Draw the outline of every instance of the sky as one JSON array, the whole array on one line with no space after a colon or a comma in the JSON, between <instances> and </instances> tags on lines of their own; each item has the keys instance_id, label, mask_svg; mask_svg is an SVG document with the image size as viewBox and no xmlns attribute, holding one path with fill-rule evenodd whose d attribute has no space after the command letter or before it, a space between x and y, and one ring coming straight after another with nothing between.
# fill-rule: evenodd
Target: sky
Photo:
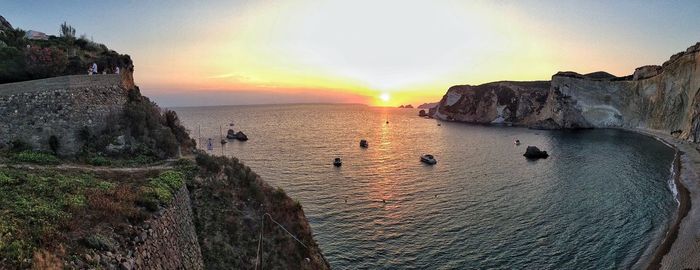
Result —
<instances>
[{"instance_id":1,"label":"sky","mask_svg":"<svg viewBox=\"0 0 700 270\"><path fill-rule=\"evenodd\" d=\"M619 76L629 75L639 66L662 63L672 55L700 41L700 1L456 1L364 0L342 1L331 0L263 1L34 1L0 1L0 14L16 27L58 35L60 24L64 21L75 27L78 35L82 34L119 52L131 55L135 63L135 78L143 93L164 107L288 103L359 103L377 106L394 106L438 101L450 86L460 84L477 84L502 80L547 80L559 70L586 73L603 70Z\"/></svg>"}]
</instances>

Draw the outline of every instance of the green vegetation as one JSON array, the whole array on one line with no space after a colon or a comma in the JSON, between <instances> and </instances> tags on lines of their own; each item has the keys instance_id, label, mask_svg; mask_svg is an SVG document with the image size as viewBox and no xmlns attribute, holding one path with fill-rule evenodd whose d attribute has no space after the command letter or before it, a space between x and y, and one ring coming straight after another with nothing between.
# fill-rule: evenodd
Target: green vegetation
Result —
<instances>
[{"instance_id":1,"label":"green vegetation","mask_svg":"<svg viewBox=\"0 0 700 270\"><path fill-rule=\"evenodd\" d=\"M44 165L52 165L59 164L60 160L54 155L40 152L30 151L23 151L18 153L17 153L12 156L13 161L18 162L30 163Z\"/></svg>"},{"instance_id":2,"label":"green vegetation","mask_svg":"<svg viewBox=\"0 0 700 270\"><path fill-rule=\"evenodd\" d=\"M57 236L61 230L61 224L71 217L73 209L84 207L86 203L85 191L96 186L98 182L92 176L84 174L62 174L54 172L41 172L31 173L16 169L1 169L0 174L0 201L0 212L3 216L0 220L0 261L7 260L21 266L26 264L26 260L31 258L34 251L42 244L53 244L44 241Z\"/></svg>"},{"instance_id":3,"label":"green vegetation","mask_svg":"<svg viewBox=\"0 0 700 270\"><path fill-rule=\"evenodd\" d=\"M156 178L149 179L148 184L143 187L142 190L144 195L141 203L150 210L154 211L157 210L160 205L164 205L171 201L176 192L184 185L184 175L178 171L167 171L162 173Z\"/></svg>"},{"instance_id":4,"label":"green vegetation","mask_svg":"<svg viewBox=\"0 0 700 270\"><path fill-rule=\"evenodd\" d=\"M88 39L84 35L78 38L74 37L76 29L64 22L60 28L60 37L49 36L48 40L32 40L25 38L25 31L21 29L0 29L0 83L6 83L66 75L87 74L88 66L95 62L98 66L100 72L105 69L111 74L113 67L129 67L132 63L129 55L122 55L112 50L108 49L105 45L96 43Z\"/></svg>"},{"instance_id":5,"label":"green vegetation","mask_svg":"<svg viewBox=\"0 0 700 270\"><path fill-rule=\"evenodd\" d=\"M303 211L299 203L289 198L282 188L273 188L262 181L256 173L235 158L215 157L199 151L195 158L200 171L190 190L198 239L202 243L201 248L206 269L252 269L255 263L249 259L256 255L261 228L264 234L261 249L266 251L264 268L285 269L309 269L309 264L304 264L305 258L318 258L319 251L304 218ZM260 227L261 213L268 213L278 222L307 245L309 249L303 247L278 227L267 220L264 228Z\"/></svg>"},{"instance_id":6,"label":"green vegetation","mask_svg":"<svg viewBox=\"0 0 700 270\"><path fill-rule=\"evenodd\" d=\"M85 249L112 250L117 246L118 241L131 233L129 225L138 224L150 216L152 211L171 202L174 194L183 186L186 179L182 171L178 170L165 171L145 181L143 176L133 176L128 172L81 173L52 170L31 170L9 167L0 169L0 211L0 269L29 268L32 262L46 250L53 251L65 248L69 255Z\"/></svg>"},{"instance_id":7,"label":"green vegetation","mask_svg":"<svg viewBox=\"0 0 700 270\"><path fill-rule=\"evenodd\" d=\"M195 163L188 159L187 159L182 158L175 162L175 167L178 172L182 173L186 183L188 186L192 186L193 183L192 183L197 174L200 172L200 168Z\"/></svg>"},{"instance_id":8,"label":"green vegetation","mask_svg":"<svg viewBox=\"0 0 700 270\"><path fill-rule=\"evenodd\" d=\"M140 90L137 87L128 91L128 99L122 112L118 117L118 121L101 132L96 134L92 133L87 127L78 131L78 136L84 144L80 158L91 165L94 160L99 166L143 166L164 159L176 156L180 153L187 154L195 148L195 142L189 136L186 130L181 124L175 112L167 111L161 113L161 109L146 97L140 94ZM110 150L109 145L129 144L118 150ZM106 164L104 159L94 157L101 155L108 156L111 164Z\"/></svg>"},{"instance_id":9,"label":"green vegetation","mask_svg":"<svg viewBox=\"0 0 700 270\"><path fill-rule=\"evenodd\" d=\"M112 164L111 160L108 159L108 158L101 156L95 156L86 160L86 163L95 166L108 166Z\"/></svg>"}]
</instances>

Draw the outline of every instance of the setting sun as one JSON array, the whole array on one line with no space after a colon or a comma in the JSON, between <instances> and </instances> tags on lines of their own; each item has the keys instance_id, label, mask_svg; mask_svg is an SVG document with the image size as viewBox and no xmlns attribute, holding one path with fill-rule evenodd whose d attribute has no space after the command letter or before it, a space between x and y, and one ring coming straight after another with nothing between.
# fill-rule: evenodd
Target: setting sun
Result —
<instances>
[{"instance_id":1,"label":"setting sun","mask_svg":"<svg viewBox=\"0 0 700 270\"><path fill-rule=\"evenodd\" d=\"M414 269L700 269L699 227L700 176L700 30L700 0L649 1L521 0L229 0L195 1L182 0L118 1L0 0L0 269L81 269L96 266L124 269Z\"/></svg>"},{"instance_id":2,"label":"setting sun","mask_svg":"<svg viewBox=\"0 0 700 270\"><path fill-rule=\"evenodd\" d=\"M382 101L386 102L390 100L390 95L387 93L382 93L379 97Z\"/></svg>"}]
</instances>

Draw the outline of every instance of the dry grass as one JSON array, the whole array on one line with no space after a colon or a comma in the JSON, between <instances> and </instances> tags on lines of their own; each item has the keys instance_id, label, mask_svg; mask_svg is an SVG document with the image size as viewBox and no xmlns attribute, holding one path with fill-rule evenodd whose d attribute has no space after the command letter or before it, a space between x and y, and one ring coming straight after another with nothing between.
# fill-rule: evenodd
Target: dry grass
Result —
<instances>
[{"instance_id":1,"label":"dry grass","mask_svg":"<svg viewBox=\"0 0 700 270\"><path fill-rule=\"evenodd\" d=\"M65 251L62 245L58 247L55 253L44 249L34 252L32 261L33 263L31 269L36 270L56 270L63 269L64 262L61 258L65 255Z\"/></svg>"}]
</instances>

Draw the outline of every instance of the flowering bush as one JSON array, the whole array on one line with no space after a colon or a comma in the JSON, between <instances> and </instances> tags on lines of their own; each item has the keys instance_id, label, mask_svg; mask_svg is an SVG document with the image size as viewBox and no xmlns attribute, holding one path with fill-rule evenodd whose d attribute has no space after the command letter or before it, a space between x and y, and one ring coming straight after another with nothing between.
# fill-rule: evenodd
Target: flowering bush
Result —
<instances>
[{"instance_id":1,"label":"flowering bush","mask_svg":"<svg viewBox=\"0 0 700 270\"><path fill-rule=\"evenodd\" d=\"M42 78L56 76L60 76L65 69L68 63L68 60L63 51L54 47L43 48L35 46L32 46L25 50L25 60L27 71L33 78Z\"/></svg>"}]
</instances>

